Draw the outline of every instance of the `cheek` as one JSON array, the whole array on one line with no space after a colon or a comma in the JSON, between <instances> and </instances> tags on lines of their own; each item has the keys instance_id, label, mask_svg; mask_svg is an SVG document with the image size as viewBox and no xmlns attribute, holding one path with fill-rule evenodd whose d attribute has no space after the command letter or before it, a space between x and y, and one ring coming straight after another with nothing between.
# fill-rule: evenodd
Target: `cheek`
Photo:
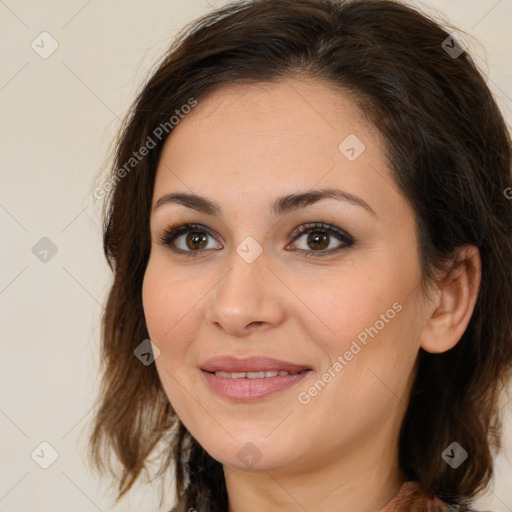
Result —
<instances>
[{"instance_id":1,"label":"cheek","mask_svg":"<svg viewBox=\"0 0 512 512\"><path fill-rule=\"evenodd\" d=\"M333 341L329 342L329 353L343 349L345 344L355 337L366 328L371 326L390 308L400 295L390 283L385 283L365 273L358 273L352 271L341 274L339 278L332 276L322 282L315 281L315 291L311 294L311 287L306 295L306 289L301 294L307 298L307 304L315 315L315 323L318 327L319 336L323 330L326 334L322 338ZM394 311L389 314L393 315Z\"/></svg>"},{"instance_id":2,"label":"cheek","mask_svg":"<svg viewBox=\"0 0 512 512\"><path fill-rule=\"evenodd\" d=\"M195 313L193 305L198 299L185 292L190 288L181 283L175 282L166 265L160 261L150 260L145 273L142 288L142 299L145 319L150 339L160 349L160 356L156 358L155 365L163 388L171 404L180 417L187 418L187 412L190 406L190 395L184 392L179 382L184 380L182 373L185 369L185 358L187 343L179 341L187 339L184 330L188 322L198 321L192 317Z\"/></svg>"},{"instance_id":3,"label":"cheek","mask_svg":"<svg viewBox=\"0 0 512 512\"><path fill-rule=\"evenodd\" d=\"M338 375L344 374L344 379L337 379L337 384L333 387L357 384L361 390L372 386L371 382L376 381L376 374L392 389L401 390L413 365L418 350L417 343L418 330L415 320L415 294L410 294L405 282L382 277L377 274L357 275L354 271L350 278L337 281L330 280L323 285L324 293L309 294L308 304L317 315L310 323L308 331L311 336L320 346L325 355L322 371L330 369ZM331 367L338 360L337 371Z\"/></svg>"},{"instance_id":4,"label":"cheek","mask_svg":"<svg viewBox=\"0 0 512 512\"><path fill-rule=\"evenodd\" d=\"M183 282L169 270L165 264L159 260L150 260L144 276L142 291L142 297L144 313L149 334L154 342L161 343L172 337L172 333L187 322L189 314L193 314L193 306L200 298L190 291L193 287L190 282Z\"/></svg>"},{"instance_id":5,"label":"cheek","mask_svg":"<svg viewBox=\"0 0 512 512\"><path fill-rule=\"evenodd\" d=\"M197 347L194 342L198 339L198 330L204 320L204 310L206 295L210 286L203 276L187 276L171 268L165 258L155 258L148 263L142 286L142 299L145 319L149 337L154 344L160 349L160 355L155 362L163 384L168 396L177 400L176 396L179 392L176 382L170 375L179 376L180 380L188 379L192 366L194 372L197 359Z\"/></svg>"},{"instance_id":6,"label":"cheek","mask_svg":"<svg viewBox=\"0 0 512 512\"><path fill-rule=\"evenodd\" d=\"M160 332L164 330L163 322L170 320L165 313L168 308L165 292L166 287L164 279L158 277L159 273L155 265L150 258L144 277L142 289L142 298L144 314L150 338L155 342L160 338Z\"/></svg>"},{"instance_id":7,"label":"cheek","mask_svg":"<svg viewBox=\"0 0 512 512\"><path fill-rule=\"evenodd\" d=\"M171 351L174 356L179 349L179 344L175 342L177 332L182 326L180 320L186 313L185 309L187 298L178 296L182 287L177 286L161 266L154 263L149 263L144 278L142 290L142 298L145 320L149 336L153 343L157 345L163 357L157 358L157 368ZM175 359L171 357L171 361Z\"/></svg>"},{"instance_id":8,"label":"cheek","mask_svg":"<svg viewBox=\"0 0 512 512\"><path fill-rule=\"evenodd\" d=\"M339 274L339 278L329 279L324 285L328 292L323 296L316 294L317 305L320 316L335 334L337 339L344 341L331 347L338 351L342 349L348 350L352 341L357 340L369 347L369 340L375 340L374 347L376 351L400 349L400 344L407 344L411 336L414 337L417 328L418 306L422 301L417 285L420 275L420 270L414 256L414 246L397 243L397 247L403 247L401 251L390 248L368 251L364 258L358 258L349 269Z\"/></svg>"}]
</instances>

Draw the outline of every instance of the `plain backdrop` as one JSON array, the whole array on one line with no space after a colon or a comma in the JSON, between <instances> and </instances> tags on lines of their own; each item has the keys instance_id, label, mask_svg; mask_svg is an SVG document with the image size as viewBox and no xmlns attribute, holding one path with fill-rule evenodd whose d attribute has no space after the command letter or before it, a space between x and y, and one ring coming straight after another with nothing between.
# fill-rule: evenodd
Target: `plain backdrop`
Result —
<instances>
[{"instance_id":1,"label":"plain backdrop","mask_svg":"<svg viewBox=\"0 0 512 512\"><path fill-rule=\"evenodd\" d=\"M2 349L0 372L0 429L1 433L0 512L168 511L173 501L173 486L169 479L169 501L159 510L156 484L138 484L131 495L115 508L106 482L97 478L88 468L85 456L86 436L94 410L98 378L99 320L111 277L102 254L100 203L93 197L93 188L99 184L112 139L135 94L180 28L191 20L226 2L209 0L154 0L149 2L84 0L63 1L0 0L1 67L0 72L1 137L1 165L0 221L3 244L0 271L0 293ZM426 0L422 5L427 12L437 11L475 38L470 46L510 124L512 117L512 0ZM504 406L505 448L496 460L496 478L492 489L477 503L481 511L512 512L512 402Z\"/></svg>"}]
</instances>

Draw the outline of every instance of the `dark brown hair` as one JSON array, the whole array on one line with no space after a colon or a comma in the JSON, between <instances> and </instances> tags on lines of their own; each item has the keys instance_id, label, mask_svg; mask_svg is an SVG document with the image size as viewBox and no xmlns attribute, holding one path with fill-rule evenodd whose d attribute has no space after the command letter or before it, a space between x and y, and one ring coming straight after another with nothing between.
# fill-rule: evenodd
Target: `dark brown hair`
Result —
<instances>
[{"instance_id":1,"label":"dark brown hair","mask_svg":"<svg viewBox=\"0 0 512 512\"><path fill-rule=\"evenodd\" d=\"M493 473L493 450L500 447L501 421L498 397L511 376L512 348L512 203L504 193L511 185L511 140L502 116L480 72L466 51L457 56L447 51L448 32L432 19L398 2L386 0L257 0L232 3L186 26L138 96L120 132L104 214L104 251L114 276L102 320L102 386L99 409L91 433L90 456L96 469L108 469L119 481L118 501L131 487L143 471L150 456L163 455L158 475L164 475L174 461L178 510L227 511L227 496L222 465L203 449L178 419L164 392L154 364L145 367L134 355L134 348L149 337L143 312L141 290L151 246L149 219L156 169L165 138L157 139L154 131L193 98L199 102L206 94L233 82L261 83L288 77L310 77L332 84L356 98L361 110L382 134L394 181L414 210L420 243L419 252L424 286L434 281L435 271L444 267L458 245L473 244L479 248L482 262L482 280L476 305L468 327L457 345L446 353L434 354L419 350L417 374L400 434L399 462L408 479L418 481L429 496L437 496L452 504L467 502L487 486ZM469 453L469 458L457 470L447 466L440 453L455 440ZM156 145L130 168L125 167L138 149L147 145L149 136ZM122 466L118 476L108 457L113 452ZM457 47L451 38L449 48Z\"/></svg>"}]
</instances>

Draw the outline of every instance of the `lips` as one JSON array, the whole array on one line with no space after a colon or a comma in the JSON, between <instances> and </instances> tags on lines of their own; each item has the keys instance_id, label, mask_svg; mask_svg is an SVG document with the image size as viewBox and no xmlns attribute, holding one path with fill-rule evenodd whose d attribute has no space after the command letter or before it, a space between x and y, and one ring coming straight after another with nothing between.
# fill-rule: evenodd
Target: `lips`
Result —
<instances>
[{"instance_id":1,"label":"lips","mask_svg":"<svg viewBox=\"0 0 512 512\"><path fill-rule=\"evenodd\" d=\"M219 371L234 373L251 372L261 372L284 371L290 373L297 373L306 370L310 370L313 368L308 365L289 362L265 356L236 357L229 355L219 356L209 359L204 363L200 365L201 369L207 372L212 373Z\"/></svg>"}]
</instances>

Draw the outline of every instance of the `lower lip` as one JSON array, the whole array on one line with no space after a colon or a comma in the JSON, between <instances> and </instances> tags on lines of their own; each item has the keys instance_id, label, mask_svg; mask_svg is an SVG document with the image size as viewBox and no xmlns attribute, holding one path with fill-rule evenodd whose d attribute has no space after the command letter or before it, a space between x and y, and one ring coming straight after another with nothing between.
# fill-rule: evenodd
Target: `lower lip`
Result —
<instances>
[{"instance_id":1,"label":"lower lip","mask_svg":"<svg viewBox=\"0 0 512 512\"><path fill-rule=\"evenodd\" d=\"M219 395L225 398L240 402L247 402L262 399L272 394L290 387L302 380L311 373L311 369L297 374L253 379L244 378L234 379L226 377L220 377L208 372L201 370L207 382L211 389Z\"/></svg>"}]
</instances>

